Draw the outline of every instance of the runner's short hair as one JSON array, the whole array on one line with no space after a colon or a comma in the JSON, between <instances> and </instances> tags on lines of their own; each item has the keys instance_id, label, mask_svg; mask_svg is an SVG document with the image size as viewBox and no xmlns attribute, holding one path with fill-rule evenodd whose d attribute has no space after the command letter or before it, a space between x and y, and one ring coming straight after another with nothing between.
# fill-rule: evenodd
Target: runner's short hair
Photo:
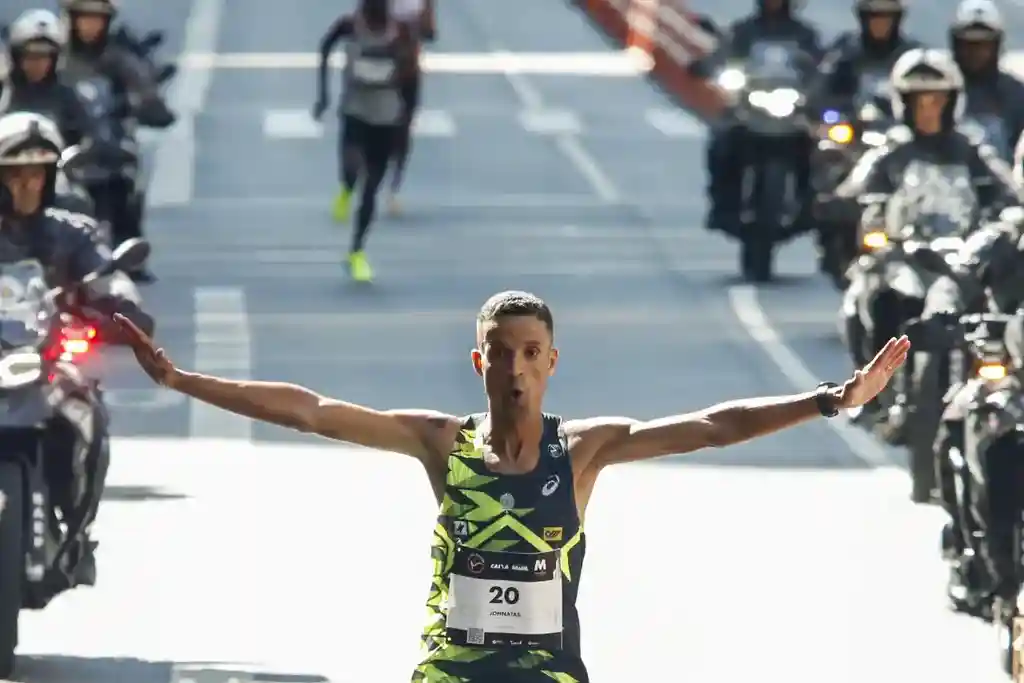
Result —
<instances>
[{"instance_id":1,"label":"runner's short hair","mask_svg":"<svg viewBox=\"0 0 1024 683\"><path fill-rule=\"evenodd\" d=\"M531 293L513 290L498 293L489 298L482 306L477 317L478 324L494 321L502 317L517 316L529 316L537 318L545 325L552 337L554 330L553 316L550 308L541 298Z\"/></svg>"}]
</instances>

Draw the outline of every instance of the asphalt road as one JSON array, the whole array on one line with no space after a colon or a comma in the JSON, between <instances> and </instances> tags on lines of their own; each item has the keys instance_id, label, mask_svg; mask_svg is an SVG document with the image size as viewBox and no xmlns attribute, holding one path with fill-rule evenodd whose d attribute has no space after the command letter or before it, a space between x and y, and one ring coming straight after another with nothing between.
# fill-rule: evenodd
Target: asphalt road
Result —
<instances>
[{"instance_id":1,"label":"asphalt road","mask_svg":"<svg viewBox=\"0 0 1024 683\"><path fill-rule=\"evenodd\" d=\"M653 418L732 398L806 390L822 379L842 380L850 371L835 337L836 295L815 275L810 245L794 244L779 255L782 283L758 292L736 284L736 248L700 228L703 209L702 131L622 61L576 11L545 0L440 3L440 39L425 86L425 110L405 193L406 217L380 221L368 246L380 280L371 287L350 286L341 267L349 232L328 219L327 206L335 186L334 127L321 134L301 118L313 95L312 49L339 5L311 0L294 12L271 0L194 0L192 7L128 0L126 14L141 26L168 29L171 52L187 51L192 67L177 82L171 98L186 116L176 130L154 140L150 227L159 282L144 293L160 321L159 340L180 365L224 375L296 381L337 397L381 407L432 407L462 414L482 408L480 387L467 362L476 307L495 290L523 287L544 296L554 307L563 357L548 408L568 415L619 414ZM101 582L24 618L22 679L39 683L313 681L407 681L424 601L433 505L418 467L398 457L350 449L239 420L152 390L126 358L110 351L104 355L118 436L108 501L99 520ZM587 518L591 547L580 602L593 681L684 680L725 683L754 675L797 683L916 680L998 682L994 634L944 611L937 514L909 506L905 478L887 465L899 459L840 423L819 422L745 446L608 471ZM508 52L520 58L510 74Z\"/></svg>"}]
</instances>

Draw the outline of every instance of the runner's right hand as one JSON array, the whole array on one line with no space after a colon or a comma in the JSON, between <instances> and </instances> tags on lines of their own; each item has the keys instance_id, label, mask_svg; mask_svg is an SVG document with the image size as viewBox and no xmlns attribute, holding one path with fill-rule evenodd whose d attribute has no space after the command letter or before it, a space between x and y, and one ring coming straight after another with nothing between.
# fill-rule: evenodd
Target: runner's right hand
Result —
<instances>
[{"instance_id":1,"label":"runner's right hand","mask_svg":"<svg viewBox=\"0 0 1024 683\"><path fill-rule=\"evenodd\" d=\"M131 348L137 361L146 374L157 384L173 388L174 382L180 374L171 362L162 348L157 348L152 339L127 318L119 313L114 313L113 319L120 329L124 340Z\"/></svg>"},{"instance_id":2,"label":"runner's right hand","mask_svg":"<svg viewBox=\"0 0 1024 683\"><path fill-rule=\"evenodd\" d=\"M327 102L322 99L318 99L314 104L311 113L314 120L319 121L322 117L327 108Z\"/></svg>"}]
</instances>

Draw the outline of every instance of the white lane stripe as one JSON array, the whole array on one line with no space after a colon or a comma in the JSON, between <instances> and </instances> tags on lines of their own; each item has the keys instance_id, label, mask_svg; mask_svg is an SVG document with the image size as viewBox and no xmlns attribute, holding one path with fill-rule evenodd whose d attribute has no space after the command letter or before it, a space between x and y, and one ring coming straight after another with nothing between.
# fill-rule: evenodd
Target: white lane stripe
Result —
<instances>
[{"instance_id":1,"label":"white lane stripe","mask_svg":"<svg viewBox=\"0 0 1024 683\"><path fill-rule=\"evenodd\" d=\"M455 120L448 112L442 110L428 109L421 109L416 113L412 128L412 133L414 137L448 138L454 137L457 131Z\"/></svg>"},{"instance_id":2,"label":"white lane stripe","mask_svg":"<svg viewBox=\"0 0 1024 683\"><path fill-rule=\"evenodd\" d=\"M309 111L302 109L272 109L264 112L262 127L263 137L274 140L313 140L323 138L326 132L324 123L313 119ZM457 132L455 120L449 113L442 110L423 109L417 112L412 128L413 135L417 137L438 138L453 138Z\"/></svg>"},{"instance_id":3,"label":"white lane stripe","mask_svg":"<svg viewBox=\"0 0 1024 683\"><path fill-rule=\"evenodd\" d=\"M263 121L263 135L268 138L275 139L319 139L324 135L324 129L322 123L313 119L309 111L299 109L277 109L265 111Z\"/></svg>"},{"instance_id":4,"label":"white lane stripe","mask_svg":"<svg viewBox=\"0 0 1024 683\"><path fill-rule=\"evenodd\" d=\"M480 53L426 53L422 60L424 71L431 72L475 74L501 74L509 71L540 74L595 75L614 77L632 77L649 71L649 65L628 52L574 53L514 53L506 51ZM211 50L186 50L179 63L183 69L230 69L234 70L265 69L315 69L319 63L319 55L315 53L286 52L278 53L243 52L239 53L217 53ZM333 55L328 63L333 69L344 66L344 55Z\"/></svg>"},{"instance_id":5,"label":"white lane stripe","mask_svg":"<svg viewBox=\"0 0 1024 683\"><path fill-rule=\"evenodd\" d=\"M759 302L756 289L748 285L729 287L728 293L730 304L736 317L752 339L762 347L768 357L797 391L810 391L823 379L817 377L787 344L771 324ZM878 468L894 468L898 466L883 447L866 433L848 423L841 416L825 422L857 457L870 466Z\"/></svg>"},{"instance_id":6,"label":"white lane stripe","mask_svg":"<svg viewBox=\"0 0 1024 683\"><path fill-rule=\"evenodd\" d=\"M245 290L238 287L200 287L195 290L195 355L193 366L197 372L211 374L238 381L250 380L252 373L252 344ZM226 438L252 440L252 421L193 399L191 403L190 434L192 438Z\"/></svg>"},{"instance_id":7,"label":"white lane stripe","mask_svg":"<svg viewBox=\"0 0 1024 683\"><path fill-rule=\"evenodd\" d=\"M573 135L582 133L582 124L578 117L571 111L562 109L549 109L545 110L528 110L520 114L520 123L528 132L546 135Z\"/></svg>"},{"instance_id":8,"label":"white lane stripe","mask_svg":"<svg viewBox=\"0 0 1024 683\"><path fill-rule=\"evenodd\" d=\"M614 181L603 170L600 165L581 143L577 135L570 133L562 133L555 136L554 141L559 150L587 182L596 196L602 201L609 204L622 202L622 195ZM511 67L507 67L502 71L524 110L537 112L546 110L543 95L520 71ZM500 58L511 58L511 53L496 48L494 55Z\"/></svg>"},{"instance_id":9,"label":"white lane stripe","mask_svg":"<svg viewBox=\"0 0 1024 683\"><path fill-rule=\"evenodd\" d=\"M211 65L191 65L178 74L170 86L167 95L167 104L179 117L174 128L158 139L147 194L147 205L151 207L178 206L187 204L193 197L196 153L194 117L204 109L212 78ZM189 54L199 53L212 54L215 49L226 0L193 0L185 28L184 46L180 61L185 62Z\"/></svg>"}]
</instances>

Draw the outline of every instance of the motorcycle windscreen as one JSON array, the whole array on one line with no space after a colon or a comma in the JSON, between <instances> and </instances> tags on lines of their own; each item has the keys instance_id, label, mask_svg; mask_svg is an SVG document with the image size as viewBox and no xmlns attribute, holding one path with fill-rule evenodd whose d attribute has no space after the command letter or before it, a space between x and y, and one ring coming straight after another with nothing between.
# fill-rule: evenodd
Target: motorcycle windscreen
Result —
<instances>
[{"instance_id":1,"label":"motorcycle windscreen","mask_svg":"<svg viewBox=\"0 0 1024 683\"><path fill-rule=\"evenodd\" d=\"M888 114L891 108L889 101L890 94L889 75L888 71L878 70L864 70L859 76L857 92L854 98L855 107L859 111L865 107L871 105Z\"/></svg>"},{"instance_id":2,"label":"motorcycle windscreen","mask_svg":"<svg viewBox=\"0 0 1024 683\"><path fill-rule=\"evenodd\" d=\"M894 227L899 226L911 227L918 239L928 240L965 234L975 225L979 211L978 201L968 168L964 165L946 165L914 160L906 167L900 187L887 205L887 224Z\"/></svg>"},{"instance_id":3,"label":"motorcycle windscreen","mask_svg":"<svg viewBox=\"0 0 1024 683\"><path fill-rule=\"evenodd\" d=\"M38 260L25 260L17 262L0 264L0 342L3 352L18 349L36 349L42 346L48 336L53 312L52 306L46 302L47 287L44 268Z\"/></svg>"},{"instance_id":4,"label":"motorcycle windscreen","mask_svg":"<svg viewBox=\"0 0 1024 683\"><path fill-rule=\"evenodd\" d=\"M802 78L802 71L801 64L802 54L798 46L788 41L758 41L752 45L746 65L748 81L761 81L775 83L799 83Z\"/></svg>"}]
</instances>

